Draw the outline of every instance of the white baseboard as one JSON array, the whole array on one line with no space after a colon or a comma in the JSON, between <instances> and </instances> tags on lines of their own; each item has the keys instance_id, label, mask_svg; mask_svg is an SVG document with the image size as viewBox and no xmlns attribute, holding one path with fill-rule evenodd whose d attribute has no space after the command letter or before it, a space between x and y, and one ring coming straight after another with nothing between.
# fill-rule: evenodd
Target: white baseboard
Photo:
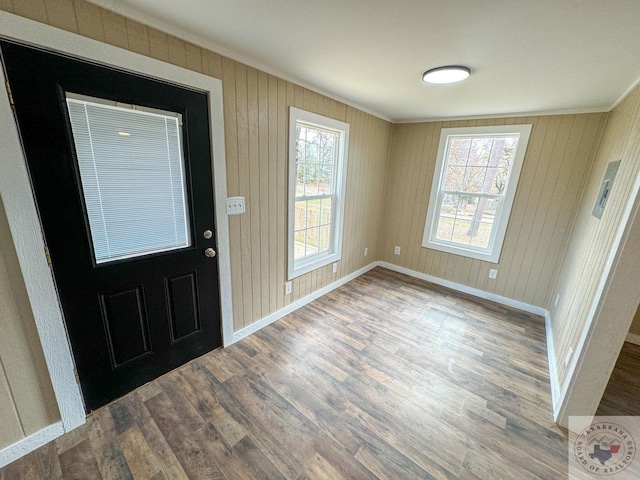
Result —
<instances>
[{"instance_id":1,"label":"white baseboard","mask_svg":"<svg viewBox=\"0 0 640 480\"><path fill-rule=\"evenodd\" d=\"M379 266L420 279L428 281L435 284L450 288L457 291L468 294L527 312L543 316L547 313L546 309L485 291L457 283L446 280L386 262L377 262Z\"/></svg>"},{"instance_id":2,"label":"white baseboard","mask_svg":"<svg viewBox=\"0 0 640 480\"><path fill-rule=\"evenodd\" d=\"M359 270L336 281L292 303L281 309L234 333L233 338L234 343L257 331L316 299L337 288L378 266L439 285L447 287L460 292L468 294L527 312L543 316L548 314L546 309L471 287L446 280L386 262L375 261Z\"/></svg>"},{"instance_id":3,"label":"white baseboard","mask_svg":"<svg viewBox=\"0 0 640 480\"><path fill-rule=\"evenodd\" d=\"M626 342L628 342L636 345L640 345L640 335L631 333L628 333L627 337L626 338Z\"/></svg>"},{"instance_id":4,"label":"white baseboard","mask_svg":"<svg viewBox=\"0 0 640 480\"><path fill-rule=\"evenodd\" d=\"M233 336L233 343L238 341L272 323L318 298L343 285L376 267L379 262L372 262L372 263L312 293L300 299L242 329L235 332Z\"/></svg>"},{"instance_id":5,"label":"white baseboard","mask_svg":"<svg viewBox=\"0 0 640 480\"><path fill-rule=\"evenodd\" d=\"M561 405L560 386L557 374L557 363L555 355L554 340L550 314L548 311L545 315L545 325L548 361L552 403L554 421L558 420Z\"/></svg>"},{"instance_id":6,"label":"white baseboard","mask_svg":"<svg viewBox=\"0 0 640 480\"><path fill-rule=\"evenodd\" d=\"M0 468L1 468L55 439L62 435L64 431L61 420L39 431L38 431L19 441L0 450Z\"/></svg>"}]
</instances>

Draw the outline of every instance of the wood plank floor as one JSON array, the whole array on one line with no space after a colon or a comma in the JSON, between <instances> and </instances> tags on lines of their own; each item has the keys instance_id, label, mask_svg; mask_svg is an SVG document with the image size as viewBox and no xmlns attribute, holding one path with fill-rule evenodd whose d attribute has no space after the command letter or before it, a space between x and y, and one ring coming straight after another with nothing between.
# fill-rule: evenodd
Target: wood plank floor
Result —
<instances>
[{"instance_id":1,"label":"wood plank floor","mask_svg":"<svg viewBox=\"0 0 640 480\"><path fill-rule=\"evenodd\" d=\"M636 416L640 415L640 346L626 342L623 347L598 409L597 415L610 416Z\"/></svg>"},{"instance_id":2,"label":"wood plank floor","mask_svg":"<svg viewBox=\"0 0 640 480\"><path fill-rule=\"evenodd\" d=\"M1 480L40 479L348 479L566 479L566 435L552 422L543 318L497 306L383 269L379 267L228 348L216 350L148 384L92 414L85 425L0 470Z\"/></svg>"}]
</instances>

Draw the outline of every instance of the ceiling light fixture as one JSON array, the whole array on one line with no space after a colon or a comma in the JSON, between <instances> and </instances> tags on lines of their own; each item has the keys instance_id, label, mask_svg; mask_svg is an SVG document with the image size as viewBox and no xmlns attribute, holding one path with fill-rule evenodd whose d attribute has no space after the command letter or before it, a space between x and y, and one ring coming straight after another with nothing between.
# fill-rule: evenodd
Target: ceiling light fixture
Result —
<instances>
[{"instance_id":1,"label":"ceiling light fixture","mask_svg":"<svg viewBox=\"0 0 640 480\"><path fill-rule=\"evenodd\" d=\"M422 77L424 82L434 84L445 84L458 82L467 78L470 74L470 68L464 66L454 65L449 66L443 66L430 69L425 72Z\"/></svg>"}]
</instances>

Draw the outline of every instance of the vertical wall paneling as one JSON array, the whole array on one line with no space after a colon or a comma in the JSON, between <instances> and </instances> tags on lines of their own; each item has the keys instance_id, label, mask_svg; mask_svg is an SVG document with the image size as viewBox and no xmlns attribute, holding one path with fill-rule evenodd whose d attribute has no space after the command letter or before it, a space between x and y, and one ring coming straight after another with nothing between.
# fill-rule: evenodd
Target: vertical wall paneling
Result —
<instances>
[{"instance_id":1,"label":"vertical wall paneling","mask_svg":"<svg viewBox=\"0 0 640 480\"><path fill-rule=\"evenodd\" d=\"M571 364L565 365L563 360L567 357L570 348L575 352L579 340L587 323L593 303L597 301L598 287L610 254L613 248L616 234L621 225L623 213L631 195L633 185L640 171L640 88L636 88L617 108L610 113L589 175L584 177L584 193L578 208L574 228L563 258L559 258L561 264L559 278L547 296L561 295L557 307L551 304L549 308L552 321L552 329L558 372L558 379L561 386L565 383ZM621 164L602 219L594 218L591 213L607 164L620 159Z\"/></svg>"},{"instance_id":2,"label":"vertical wall paneling","mask_svg":"<svg viewBox=\"0 0 640 480\"><path fill-rule=\"evenodd\" d=\"M581 183L592 162L592 152L607 114L586 114L517 118L490 119L394 125L389 160L379 259L423 273L541 307L547 308L551 294L548 286L554 283L558 272L558 260L564 251L580 195ZM499 263L494 264L421 247L423 233L441 128L453 127L515 124L532 123L533 127L523 166ZM488 278L489 268L498 268L498 277L495 281ZM392 254L396 245L401 247L401 256Z\"/></svg>"}]
</instances>

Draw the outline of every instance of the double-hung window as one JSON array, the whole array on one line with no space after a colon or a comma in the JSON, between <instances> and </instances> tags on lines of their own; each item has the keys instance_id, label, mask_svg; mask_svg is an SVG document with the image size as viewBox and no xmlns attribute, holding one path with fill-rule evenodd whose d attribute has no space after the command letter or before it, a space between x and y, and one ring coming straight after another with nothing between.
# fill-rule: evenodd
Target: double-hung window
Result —
<instances>
[{"instance_id":1,"label":"double-hung window","mask_svg":"<svg viewBox=\"0 0 640 480\"><path fill-rule=\"evenodd\" d=\"M446 252L497 263L499 259L502 246L521 168L532 125L510 125L506 126L450 128L442 129L422 246Z\"/></svg>"},{"instance_id":2,"label":"double-hung window","mask_svg":"<svg viewBox=\"0 0 640 480\"><path fill-rule=\"evenodd\" d=\"M341 256L342 232L344 212L344 199L349 130L349 124L291 107L290 112L289 153L289 211L288 234L288 279L293 278L339 260Z\"/></svg>"}]
</instances>

